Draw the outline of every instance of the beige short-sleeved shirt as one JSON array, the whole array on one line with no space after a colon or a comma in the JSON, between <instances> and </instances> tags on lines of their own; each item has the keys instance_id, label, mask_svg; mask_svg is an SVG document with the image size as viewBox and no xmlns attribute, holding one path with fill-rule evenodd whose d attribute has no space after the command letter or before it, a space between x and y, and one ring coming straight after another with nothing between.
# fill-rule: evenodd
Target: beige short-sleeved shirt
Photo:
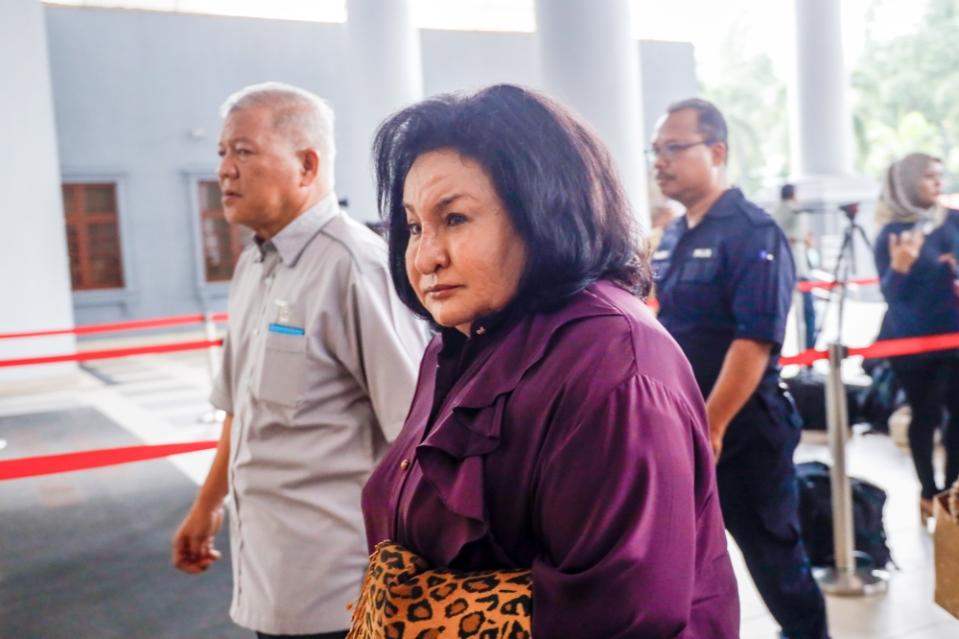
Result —
<instances>
[{"instance_id":1,"label":"beige short-sleeved shirt","mask_svg":"<svg viewBox=\"0 0 959 639\"><path fill-rule=\"evenodd\" d=\"M808 271L805 241L807 231L806 214L801 213L796 205L789 202L781 202L771 215L783 231L789 241L795 264L797 277L806 277Z\"/></svg>"},{"instance_id":2,"label":"beige short-sleeved shirt","mask_svg":"<svg viewBox=\"0 0 959 639\"><path fill-rule=\"evenodd\" d=\"M341 630L350 626L347 604L356 598L368 557L360 508L361 489L378 459L400 430L409 407L427 335L426 325L415 319L393 292L383 240L339 210L333 193L293 221L271 240L250 246L240 257L231 286L229 331L224 346L223 366L210 399L215 406L233 415L228 500L234 583L231 617L239 625L270 634L307 634Z\"/></svg>"}]
</instances>

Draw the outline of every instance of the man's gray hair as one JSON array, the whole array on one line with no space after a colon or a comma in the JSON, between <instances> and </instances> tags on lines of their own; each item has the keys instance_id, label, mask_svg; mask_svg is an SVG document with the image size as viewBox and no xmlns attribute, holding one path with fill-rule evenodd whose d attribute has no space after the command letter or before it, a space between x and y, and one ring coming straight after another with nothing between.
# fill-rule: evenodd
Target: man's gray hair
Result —
<instances>
[{"instance_id":1,"label":"man's gray hair","mask_svg":"<svg viewBox=\"0 0 959 639\"><path fill-rule=\"evenodd\" d=\"M220 108L220 114L224 119L237 110L266 106L273 114L273 126L287 136L299 148L315 148L319 155L321 175L330 189L334 186L334 167L335 153L334 130L334 114L327 102L312 92L280 82L268 82L248 86L229 96Z\"/></svg>"}]
</instances>

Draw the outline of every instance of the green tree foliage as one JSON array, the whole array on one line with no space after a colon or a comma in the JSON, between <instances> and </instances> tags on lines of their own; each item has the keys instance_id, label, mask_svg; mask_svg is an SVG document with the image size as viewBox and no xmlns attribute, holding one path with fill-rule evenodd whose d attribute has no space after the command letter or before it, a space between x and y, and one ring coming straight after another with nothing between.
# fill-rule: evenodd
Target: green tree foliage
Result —
<instances>
[{"instance_id":1,"label":"green tree foliage","mask_svg":"<svg viewBox=\"0 0 959 639\"><path fill-rule=\"evenodd\" d=\"M852 75L854 119L858 168L868 175L879 177L891 160L913 151L924 151L942 158L946 164L952 188L959 187L959 151L956 147L956 136L959 131L959 6L959 0L929 0L917 30L886 41L879 40L868 28L865 47ZM884 0L874 0L870 14L874 15Z\"/></svg>"},{"instance_id":2,"label":"green tree foliage","mask_svg":"<svg viewBox=\"0 0 959 639\"><path fill-rule=\"evenodd\" d=\"M704 82L703 94L724 112L730 131L730 178L748 194L753 195L762 187L777 184L789 173L788 128L785 81L777 74L769 57L765 52L749 51L746 46L751 41L748 24L736 24L725 38L720 54L719 72L713 82Z\"/></svg>"}]
</instances>

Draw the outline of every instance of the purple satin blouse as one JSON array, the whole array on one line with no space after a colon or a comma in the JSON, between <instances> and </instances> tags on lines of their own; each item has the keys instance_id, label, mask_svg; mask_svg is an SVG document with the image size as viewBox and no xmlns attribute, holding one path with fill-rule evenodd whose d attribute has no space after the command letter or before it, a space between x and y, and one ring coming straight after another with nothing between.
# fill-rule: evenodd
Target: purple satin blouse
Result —
<instances>
[{"instance_id":1,"label":"purple satin blouse","mask_svg":"<svg viewBox=\"0 0 959 639\"><path fill-rule=\"evenodd\" d=\"M639 299L608 281L592 285L556 311L526 315L464 338L436 336L425 353L411 409L402 432L367 483L362 496L369 547L387 538L402 544L436 565L459 569L532 568L533 577L533 636L537 639L695 638L722 639L739 636L739 605L735 578L727 552L702 397L683 353Z\"/></svg>"}]
</instances>

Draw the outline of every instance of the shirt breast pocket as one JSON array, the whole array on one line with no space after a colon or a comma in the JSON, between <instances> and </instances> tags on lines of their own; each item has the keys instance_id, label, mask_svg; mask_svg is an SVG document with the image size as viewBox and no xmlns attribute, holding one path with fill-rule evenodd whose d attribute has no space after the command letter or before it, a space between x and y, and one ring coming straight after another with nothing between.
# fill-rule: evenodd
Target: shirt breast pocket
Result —
<instances>
[{"instance_id":1,"label":"shirt breast pocket","mask_svg":"<svg viewBox=\"0 0 959 639\"><path fill-rule=\"evenodd\" d=\"M681 270L679 278L680 282L687 284L707 284L711 283L715 280L719 270L719 264L717 259L713 258L702 258L698 259L692 259L684 263Z\"/></svg>"},{"instance_id":2,"label":"shirt breast pocket","mask_svg":"<svg viewBox=\"0 0 959 639\"><path fill-rule=\"evenodd\" d=\"M305 381L306 355L306 336L267 332L258 379L254 389L254 394L259 400L291 407L295 407L300 397Z\"/></svg>"}]
</instances>

